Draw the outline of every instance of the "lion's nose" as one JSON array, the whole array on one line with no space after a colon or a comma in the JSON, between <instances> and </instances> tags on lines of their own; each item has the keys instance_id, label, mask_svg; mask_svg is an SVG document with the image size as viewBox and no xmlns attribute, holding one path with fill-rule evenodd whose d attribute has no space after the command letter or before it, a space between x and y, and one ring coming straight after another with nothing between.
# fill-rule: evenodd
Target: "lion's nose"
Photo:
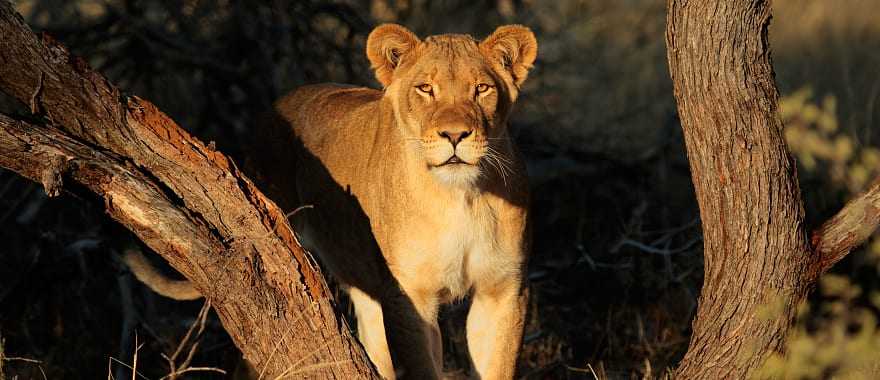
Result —
<instances>
[{"instance_id":1,"label":"lion's nose","mask_svg":"<svg viewBox=\"0 0 880 380\"><path fill-rule=\"evenodd\" d=\"M467 129L460 127L453 127L451 128L447 128L438 132L440 136L446 138L455 148L458 144L458 143L467 137L472 133L472 130Z\"/></svg>"}]
</instances>

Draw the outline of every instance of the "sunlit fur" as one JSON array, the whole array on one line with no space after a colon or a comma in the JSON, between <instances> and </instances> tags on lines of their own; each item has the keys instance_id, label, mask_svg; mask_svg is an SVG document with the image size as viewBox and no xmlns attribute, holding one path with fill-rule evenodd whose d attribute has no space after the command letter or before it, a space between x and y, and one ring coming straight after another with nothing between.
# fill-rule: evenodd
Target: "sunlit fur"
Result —
<instances>
[{"instance_id":1,"label":"sunlit fur","mask_svg":"<svg viewBox=\"0 0 880 380\"><path fill-rule=\"evenodd\" d=\"M480 177L487 174L506 175L510 170L510 158L504 158L506 146L492 146L491 141L506 140L506 120L518 92L517 83L507 72L497 70L498 66L476 40L466 35L442 35L430 37L413 47L410 54L402 57L394 74L394 80L388 83L386 94L393 94L392 103L406 140L415 143L412 147L421 155L430 171L441 184L460 187L477 186ZM452 143L440 134L447 129L467 131L468 135L454 149ZM441 166L454 155L463 160L463 164ZM421 91L420 86L429 86L430 92ZM492 150L492 157L485 157Z\"/></svg>"},{"instance_id":2,"label":"sunlit fur","mask_svg":"<svg viewBox=\"0 0 880 380\"><path fill-rule=\"evenodd\" d=\"M276 103L276 110L290 125L299 143L320 162L320 169L293 167L300 202L316 206L291 218L294 226L335 277L349 288L358 318L359 336L369 356L384 377L438 378L442 369L442 349L437 317L439 305L472 295L473 299L467 322L468 347L476 376L482 379L511 379L522 335L526 302L522 281L529 246L527 223L528 190L524 167L507 132L507 119L538 49L533 34L523 26L502 26L482 42L465 35L438 35L421 40L400 25L384 25L374 29L367 41L367 56L384 90L335 85L305 86ZM327 191L313 176L314 170L329 172L336 186L348 193L369 220L370 236L348 234L342 241L336 229L350 222L343 206L321 202ZM372 242L379 245L383 261L394 277L394 283L376 277L368 253L361 251ZM382 298L389 283L399 285L418 314L391 305L396 300ZM422 328L399 328L387 323L412 316ZM389 331L405 336L392 348ZM354 240L365 244L343 244ZM397 354L392 364L390 351Z\"/></svg>"},{"instance_id":3,"label":"sunlit fur","mask_svg":"<svg viewBox=\"0 0 880 380\"><path fill-rule=\"evenodd\" d=\"M443 352L437 316L440 305L471 295L472 300L466 323L468 347L476 379L512 379L523 330L527 296L522 285L529 246L527 211L529 197L525 169L505 129L508 115L537 53L537 43L530 29L516 25L502 26L480 43L467 35L442 35L420 40L403 26L387 24L374 29L367 41L367 56L384 91L331 84L301 87L274 104L282 131L273 144L292 148L279 154L289 159L273 161L271 184L276 195L308 210L291 213L291 220L304 247L319 255L323 264L349 292L358 320L358 336L370 359L384 378L438 379L442 373ZM191 298L199 294L163 285L161 277L149 274L137 277L153 288ZM132 270L148 268L134 263Z\"/></svg>"}]
</instances>

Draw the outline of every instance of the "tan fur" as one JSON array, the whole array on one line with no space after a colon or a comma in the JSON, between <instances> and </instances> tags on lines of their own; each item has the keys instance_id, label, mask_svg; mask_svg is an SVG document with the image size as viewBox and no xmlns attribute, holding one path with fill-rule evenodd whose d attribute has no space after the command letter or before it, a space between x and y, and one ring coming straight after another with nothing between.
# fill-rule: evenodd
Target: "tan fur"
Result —
<instances>
[{"instance_id":1,"label":"tan fur","mask_svg":"<svg viewBox=\"0 0 880 380\"><path fill-rule=\"evenodd\" d=\"M536 56L537 44L530 29L516 25L500 27L481 43L466 35L438 35L422 40L400 25L381 25L371 33L367 42L367 56L384 91L331 84L302 87L275 103L275 118L257 133L258 147L252 154L262 171L258 177L270 197L286 210L312 204L290 218L303 246L318 255L322 262L349 291L357 313L359 337L373 363L385 378L435 379L442 375L442 348L437 319L439 305L472 295L472 304L467 319L468 346L477 379L512 379L521 340L526 301L523 279L529 246L527 219L528 191L525 170L506 129L508 116ZM447 163L454 153L461 163Z\"/></svg>"},{"instance_id":2,"label":"tan fur","mask_svg":"<svg viewBox=\"0 0 880 380\"><path fill-rule=\"evenodd\" d=\"M138 280L149 285L151 289L160 295L177 300L193 300L203 297L194 287L191 282L184 280L171 280L158 272L137 249L127 249L123 255L123 260L133 273Z\"/></svg>"},{"instance_id":3,"label":"tan fur","mask_svg":"<svg viewBox=\"0 0 880 380\"><path fill-rule=\"evenodd\" d=\"M481 43L465 35L440 35L421 40L400 25L383 25L373 30L367 42L367 54L385 91L334 85L305 86L276 103L276 110L292 129L296 139L319 165L299 164L296 180L301 204L314 204L316 209L300 212L292 219L304 241L342 281L351 285L361 340L382 375L391 379L396 373L408 377L438 377L442 368L442 348L436 320L439 305L474 293L467 324L468 344L477 376L483 379L512 379L522 332L525 297L522 281L528 248L526 214L528 197L525 170L507 134L506 121L522 83L535 58L537 45L531 32L523 26L503 26ZM426 347L413 346L418 339L403 339L392 364L386 330L399 328L385 319L406 320L396 314L411 312L382 304L386 286L399 286L415 307ZM367 217L370 227L341 232L338 227L357 214L321 200L330 192L313 174L323 169ZM366 248L373 237L394 281L383 278L380 270L357 270L377 265ZM363 234L371 234L356 245L341 248L339 240ZM440 132L465 133L456 148ZM467 164L440 166L454 153ZM409 355L432 358L433 364L407 360ZM490 85L484 94L476 91L481 83ZM430 368L399 368L409 363ZM430 85L430 94L416 87Z\"/></svg>"}]
</instances>

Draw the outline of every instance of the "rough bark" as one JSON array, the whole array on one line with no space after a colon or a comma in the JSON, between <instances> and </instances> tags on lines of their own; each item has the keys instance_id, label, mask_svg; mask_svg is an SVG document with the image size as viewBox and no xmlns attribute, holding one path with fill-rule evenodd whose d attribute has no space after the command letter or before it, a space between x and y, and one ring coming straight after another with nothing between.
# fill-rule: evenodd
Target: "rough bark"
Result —
<instances>
[{"instance_id":1,"label":"rough bark","mask_svg":"<svg viewBox=\"0 0 880 380\"><path fill-rule=\"evenodd\" d=\"M677 371L677 378L751 378L771 353L782 350L797 307L812 288L818 276L869 236L878 224L878 189L875 185L814 234L815 252L811 248L804 225L804 214L795 165L783 139L781 119L778 114L778 95L771 63L767 35L771 12L768 2L760 0L670 1L668 5L667 28L668 60L702 221L704 240L705 275L689 348Z\"/></svg>"},{"instance_id":2,"label":"rough bark","mask_svg":"<svg viewBox=\"0 0 880 380\"><path fill-rule=\"evenodd\" d=\"M843 258L853 249L865 242L876 230L880 224L880 180L877 180L863 193L849 202L834 216L813 232L811 242L820 262L818 269L822 272L826 271Z\"/></svg>"},{"instance_id":3,"label":"rough bark","mask_svg":"<svg viewBox=\"0 0 880 380\"><path fill-rule=\"evenodd\" d=\"M272 201L265 197L228 157L192 137L148 101L124 95L81 60L47 36L35 36L7 0L0 0L0 90L29 105L33 113L40 113L51 127L39 126L0 116L0 164L44 185L48 194L57 195L67 179L79 183L102 197L109 215L129 229L185 276L210 300L227 331L247 359L263 377L326 378L378 378L360 346L353 338L340 315L334 311L331 296L317 267L297 243L283 212Z\"/></svg>"}]
</instances>

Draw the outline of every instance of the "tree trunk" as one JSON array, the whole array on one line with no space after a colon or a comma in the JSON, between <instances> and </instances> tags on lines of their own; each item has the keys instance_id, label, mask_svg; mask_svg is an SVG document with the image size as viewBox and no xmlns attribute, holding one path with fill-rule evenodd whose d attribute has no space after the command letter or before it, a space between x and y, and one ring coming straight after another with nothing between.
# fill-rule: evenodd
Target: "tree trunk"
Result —
<instances>
[{"instance_id":1,"label":"tree trunk","mask_svg":"<svg viewBox=\"0 0 880 380\"><path fill-rule=\"evenodd\" d=\"M0 165L43 184L50 195L57 195L66 179L82 185L102 197L108 214L133 232L192 282L213 306L235 344L262 377L325 378L348 379L378 377L359 344L354 340L341 316L334 309L331 296L317 267L296 241L283 211L263 195L229 158L188 134L150 103L136 97L126 97L79 58L69 54L65 48L47 36L40 38L33 34L7 0L0 0L0 90L29 105L33 113L43 115L48 126L35 125L0 115Z\"/></svg>"},{"instance_id":2,"label":"tree trunk","mask_svg":"<svg viewBox=\"0 0 880 380\"><path fill-rule=\"evenodd\" d=\"M878 214L877 185L851 203L842 212L815 233L812 247L806 233L803 207L794 160L787 150L778 113L778 93L771 64L767 33L771 13L768 2L760 0L670 1L668 5L667 36L668 60L702 222L704 241L705 275L689 348L677 371L677 378L751 378L771 353L782 350L797 307L812 288L818 276L868 237L877 226Z\"/></svg>"}]
</instances>

